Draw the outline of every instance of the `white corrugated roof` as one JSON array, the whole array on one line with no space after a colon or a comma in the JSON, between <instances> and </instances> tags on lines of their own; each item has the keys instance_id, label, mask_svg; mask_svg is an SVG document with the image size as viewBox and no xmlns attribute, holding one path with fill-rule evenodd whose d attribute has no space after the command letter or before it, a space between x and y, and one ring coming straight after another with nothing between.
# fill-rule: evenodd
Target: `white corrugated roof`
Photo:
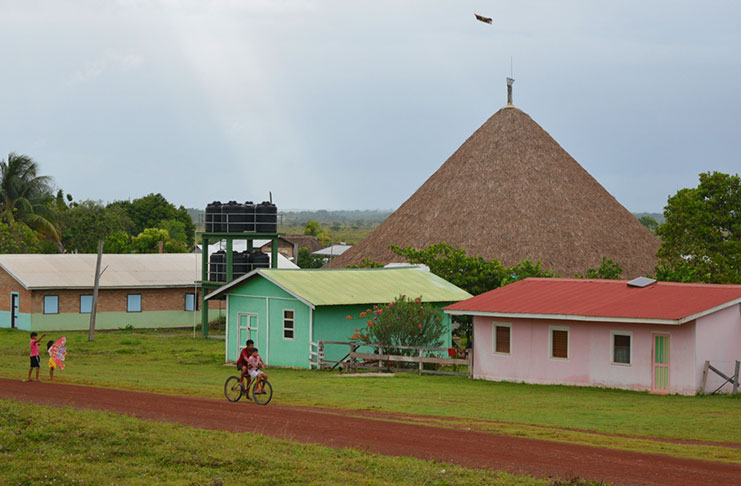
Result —
<instances>
[{"instance_id":1,"label":"white corrugated roof","mask_svg":"<svg viewBox=\"0 0 741 486\"><path fill-rule=\"evenodd\" d=\"M101 268L105 269L101 277L100 288L188 287L194 286L194 282L201 279L201 254L180 253L176 254L103 254ZM93 288L97 254L1 254L0 259L0 266L27 289L78 288Z\"/></svg>"}]
</instances>

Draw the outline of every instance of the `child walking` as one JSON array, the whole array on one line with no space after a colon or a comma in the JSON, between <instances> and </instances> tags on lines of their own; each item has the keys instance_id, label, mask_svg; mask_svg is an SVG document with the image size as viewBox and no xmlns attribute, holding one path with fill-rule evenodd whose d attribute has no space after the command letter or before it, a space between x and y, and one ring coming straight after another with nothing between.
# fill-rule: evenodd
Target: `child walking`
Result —
<instances>
[{"instance_id":1,"label":"child walking","mask_svg":"<svg viewBox=\"0 0 741 486\"><path fill-rule=\"evenodd\" d=\"M54 376L54 371L56 367L56 364L53 358L51 349L54 343L54 340L49 340L47 343L47 351L49 355L49 358L48 363L50 380L53 380Z\"/></svg>"},{"instance_id":2,"label":"child walking","mask_svg":"<svg viewBox=\"0 0 741 486\"><path fill-rule=\"evenodd\" d=\"M26 381L30 382L33 369L36 368L35 377L35 381L39 381L40 362L39 349L39 343L43 338L47 334L42 334L39 338L37 332L31 332L30 337L30 368L28 373L28 377Z\"/></svg>"}]
</instances>

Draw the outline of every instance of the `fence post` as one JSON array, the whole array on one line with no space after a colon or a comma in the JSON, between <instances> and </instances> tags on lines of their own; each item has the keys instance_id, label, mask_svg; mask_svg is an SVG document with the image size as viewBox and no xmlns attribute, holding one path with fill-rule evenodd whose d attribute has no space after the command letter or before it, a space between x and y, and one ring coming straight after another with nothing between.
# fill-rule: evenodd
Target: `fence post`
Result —
<instances>
[{"instance_id":1,"label":"fence post","mask_svg":"<svg viewBox=\"0 0 741 486\"><path fill-rule=\"evenodd\" d=\"M379 345L378 347L378 351L379 357L378 366L379 370L382 370L383 364L383 362L382 357L379 356L383 354L383 350L382 346Z\"/></svg>"},{"instance_id":2,"label":"fence post","mask_svg":"<svg viewBox=\"0 0 741 486\"><path fill-rule=\"evenodd\" d=\"M323 364L324 358L324 345L323 341L318 342L317 359L317 367L319 370L323 369L324 363Z\"/></svg>"},{"instance_id":3,"label":"fence post","mask_svg":"<svg viewBox=\"0 0 741 486\"><path fill-rule=\"evenodd\" d=\"M734 395L738 393L739 381L739 373L741 365L741 363L737 359L735 362L735 371L733 377L734 378L733 383L733 388L732 392Z\"/></svg>"},{"instance_id":4,"label":"fence post","mask_svg":"<svg viewBox=\"0 0 741 486\"><path fill-rule=\"evenodd\" d=\"M352 373L356 373L357 371L357 359L353 357L351 357L349 361L350 361L350 368ZM358 345L356 344L352 344L351 343L350 348L351 353L355 353L357 351Z\"/></svg>"},{"instance_id":5,"label":"fence post","mask_svg":"<svg viewBox=\"0 0 741 486\"><path fill-rule=\"evenodd\" d=\"M701 392L700 390L701 396L705 394L707 379L709 371L710 361L706 360L704 365L702 379Z\"/></svg>"},{"instance_id":6,"label":"fence post","mask_svg":"<svg viewBox=\"0 0 741 486\"><path fill-rule=\"evenodd\" d=\"M468 354L468 367L469 379L473 379L474 371L474 361L473 356L474 352L473 348L470 348Z\"/></svg>"},{"instance_id":7,"label":"fence post","mask_svg":"<svg viewBox=\"0 0 741 486\"><path fill-rule=\"evenodd\" d=\"M419 375L422 375L423 373L423 364L420 359L419 366ZM423 349L419 349L419 357L422 358L423 356Z\"/></svg>"}]
</instances>

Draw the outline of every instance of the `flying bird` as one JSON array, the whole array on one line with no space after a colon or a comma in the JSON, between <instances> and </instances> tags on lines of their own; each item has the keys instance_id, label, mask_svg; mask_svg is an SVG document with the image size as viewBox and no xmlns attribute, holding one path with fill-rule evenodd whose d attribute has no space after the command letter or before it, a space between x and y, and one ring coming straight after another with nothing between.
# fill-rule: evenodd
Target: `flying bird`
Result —
<instances>
[{"instance_id":1,"label":"flying bird","mask_svg":"<svg viewBox=\"0 0 741 486\"><path fill-rule=\"evenodd\" d=\"M492 18L486 17L476 14L474 14L477 20L488 24L492 24L493 20Z\"/></svg>"}]
</instances>

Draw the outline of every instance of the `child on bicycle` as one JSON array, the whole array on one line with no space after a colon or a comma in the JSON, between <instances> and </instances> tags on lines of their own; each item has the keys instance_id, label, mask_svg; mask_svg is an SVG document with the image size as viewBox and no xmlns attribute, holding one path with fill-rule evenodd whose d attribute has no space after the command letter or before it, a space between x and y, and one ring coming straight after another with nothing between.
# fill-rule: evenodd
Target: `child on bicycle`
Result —
<instances>
[{"instance_id":1,"label":"child on bicycle","mask_svg":"<svg viewBox=\"0 0 741 486\"><path fill-rule=\"evenodd\" d=\"M254 341L249 338L246 342L246 347L242 349L239 357L236 363L237 369L240 370L241 374L239 382L243 386L245 375L247 378L247 383L244 390L248 390L249 385L251 380L249 374L249 365L248 360L251 356L254 348Z\"/></svg>"},{"instance_id":2,"label":"child on bicycle","mask_svg":"<svg viewBox=\"0 0 741 486\"><path fill-rule=\"evenodd\" d=\"M257 348L252 348L252 354L248 359L250 377L256 380L254 394L265 394L264 388L264 384L267 379L267 375L264 373L265 365L260 356Z\"/></svg>"}]
</instances>

